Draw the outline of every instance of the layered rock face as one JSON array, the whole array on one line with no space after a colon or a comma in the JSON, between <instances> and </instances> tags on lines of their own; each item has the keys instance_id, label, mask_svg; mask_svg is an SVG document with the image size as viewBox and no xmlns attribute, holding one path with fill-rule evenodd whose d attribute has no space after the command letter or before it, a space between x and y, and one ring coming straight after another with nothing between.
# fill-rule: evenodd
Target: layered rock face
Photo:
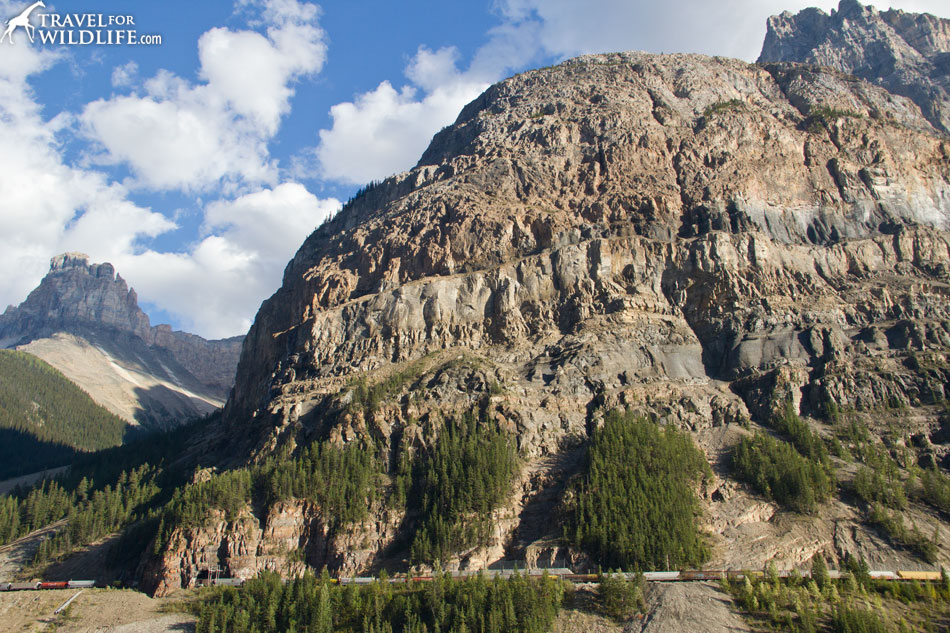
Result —
<instances>
[{"instance_id":1,"label":"layered rock face","mask_svg":"<svg viewBox=\"0 0 950 633\"><path fill-rule=\"evenodd\" d=\"M843 355L890 358L889 350L945 346L947 230L950 226L950 145L910 101L832 71L782 65L760 66L703 57L624 54L581 58L550 69L528 72L493 87L464 110L455 125L438 134L415 170L389 179L352 202L335 220L311 235L288 266L282 289L262 306L244 351L227 419L236 426L266 414L286 423L343 378L457 348L493 360L532 397L562 396L581 414L595 395L625 392L636 385L665 384L646 391L655 396L685 385L692 393L781 371L808 388L805 409L820 406L821 395L831 388L830 367ZM843 405L886 402L886 394L841 390ZM808 116L817 107L846 113L824 121ZM566 415L565 428L582 431L584 416ZM547 418L527 406L520 415Z\"/></svg>"},{"instance_id":2,"label":"layered rock face","mask_svg":"<svg viewBox=\"0 0 950 633\"><path fill-rule=\"evenodd\" d=\"M928 14L914 14L896 10L880 12L855 0L841 0L838 10L829 15L817 8L808 8L795 15L788 12L769 18L767 34L759 62L789 61L827 66L855 75L913 100L931 123L944 132L950 133L950 21Z\"/></svg>"},{"instance_id":3,"label":"layered rock face","mask_svg":"<svg viewBox=\"0 0 950 633\"><path fill-rule=\"evenodd\" d=\"M20 306L8 308L0 318L0 344L36 354L54 366L92 395L100 404L133 423L162 426L187 420L222 406L231 386L243 336L213 342L163 325L151 327L147 316L138 306L136 294L109 263L90 264L87 256L79 253L68 253L52 258L49 273Z\"/></svg>"},{"instance_id":4,"label":"layered rock face","mask_svg":"<svg viewBox=\"0 0 950 633\"><path fill-rule=\"evenodd\" d=\"M233 394L225 410L232 461L254 460L316 438L341 444L361 438L402 450L430 445L427 422L476 406L515 436L525 466L487 546L460 554L454 565L476 567L506 558L534 564L574 555L559 544L557 505L589 433L606 409L621 406L692 431L721 476L727 477L725 454L743 431L736 422L763 423L789 401L805 416L822 417L829 401L881 425L900 419L901 434L933 435L932 458L941 460L950 447L939 444L940 411L950 373L950 143L911 101L832 70L784 64L764 65L686 55L627 54L587 56L497 83L463 110L455 124L436 135L417 167L368 189L308 238L287 268L281 289L262 306L244 347ZM717 549L713 565L757 568L775 556L787 567L808 559L815 551L854 552L893 565L900 557L860 522L854 509L837 501L807 521L790 518L732 481L722 480L705 492L708 526ZM399 559L399 537L383 514L370 513L358 550L333 549L336 568L366 570ZM391 382L378 406L360 411L347 408L355 377ZM165 558L159 577L186 566L187 553ZM205 537L221 545L228 526L205 527ZM924 512L918 517L922 532L940 520Z\"/></svg>"}]
</instances>

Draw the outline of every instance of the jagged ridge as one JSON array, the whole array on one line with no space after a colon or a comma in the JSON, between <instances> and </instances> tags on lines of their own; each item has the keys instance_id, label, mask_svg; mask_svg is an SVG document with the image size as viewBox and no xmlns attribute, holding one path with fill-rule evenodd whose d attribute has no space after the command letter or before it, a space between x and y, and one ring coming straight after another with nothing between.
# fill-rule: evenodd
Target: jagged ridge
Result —
<instances>
[{"instance_id":1,"label":"jagged ridge","mask_svg":"<svg viewBox=\"0 0 950 633\"><path fill-rule=\"evenodd\" d=\"M950 21L928 14L913 14L898 10L878 11L855 0L841 0L837 11L832 11L830 15L817 8L804 9L796 15L786 12L768 19L767 35L758 62L797 62L827 66L861 77L894 93L909 97L920 107L925 117L936 127L946 133L950 133Z\"/></svg>"},{"instance_id":2,"label":"jagged ridge","mask_svg":"<svg viewBox=\"0 0 950 633\"><path fill-rule=\"evenodd\" d=\"M147 315L139 308L136 294L109 263L90 264L87 256L80 253L67 253L52 258L49 273L20 306L8 308L0 317L0 345L26 350L42 358L61 371L114 413L130 422L164 426L202 415L222 405L232 384L242 337L211 341L184 332L174 331L167 325L151 326Z\"/></svg>"}]
</instances>

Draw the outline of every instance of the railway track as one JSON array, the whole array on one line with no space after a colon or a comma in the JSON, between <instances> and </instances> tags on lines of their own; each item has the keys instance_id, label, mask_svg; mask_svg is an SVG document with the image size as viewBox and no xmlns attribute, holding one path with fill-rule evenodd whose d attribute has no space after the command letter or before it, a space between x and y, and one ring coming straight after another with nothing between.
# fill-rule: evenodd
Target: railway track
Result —
<instances>
[{"instance_id":1,"label":"railway track","mask_svg":"<svg viewBox=\"0 0 950 633\"><path fill-rule=\"evenodd\" d=\"M763 578L766 572L745 570L687 570L683 571L661 571L643 572L645 582L700 582L724 580L741 580L745 578ZM509 577L517 573L533 577L540 577L546 573L550 576L578 584L597 582L598 574L577 574L567 568L528 570L485 570L466 572L450 572L450 576L456 579L470 578L480 574L487 578ZM56 589L83 589L97 586L93 580L45 581L36 580L27 582L0 582L0 592L13 591L38 591ZM940 571L888 570L872 570L868 572L872 579L906 582L921 581L933 582L940 581L942 577ZM242 586L246 580L242 578L219 577L199 579L198 586ZM399 584L411 582L431 582L434 577L430 575L403 575L388 578L387 582ZM341 577L331 579L332 583L364 585L379 581L379 577ZM778 571L779 578L800 577L808 578L811 572L792 570ZM637 577L637 573L617 572L609 575L630 581ZM842 579L846 574L836 570L829 570L829 578Z\"/></svg>"}]
</instances>

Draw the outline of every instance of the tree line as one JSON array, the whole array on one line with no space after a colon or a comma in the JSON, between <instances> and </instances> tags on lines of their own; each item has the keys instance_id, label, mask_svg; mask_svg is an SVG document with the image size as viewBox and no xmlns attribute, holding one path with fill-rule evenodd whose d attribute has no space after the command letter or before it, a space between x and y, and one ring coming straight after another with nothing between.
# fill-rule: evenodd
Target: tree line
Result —
<instances>
[{"instance_id":1,"label":"tree line","mask_svg":"<svg viewBox=\"0 0 950 633\"><path fill-rule=\"evenodd\" d=\"M239 589L221 588L198 605L196 633L267 633L274 631L297 633L365 632L370 633L420 633L446 631L481 633L539 633L550 631L565 596L566 584L551 577L530 578L517 574L507 579L476 576L466 579L456 579L439 573L432 582L395 585L382 578L367 585L336 585L325 574L321 579L309 572L283 583L276 573L263 572Z\"/></svg>"},{"instance_id":2,"label":"tree line","mask_svg":"<svg viewBox=\"0 0 950 633\"><path fill-rule=\"evenodd\" d=\"M778 439L762 431L742 438L733 453L732 462L733 471L741 479L752 485L758 492L784 506L802 512L811 512L830 497L835 488L835 482L826 447L822 439L795 413L790 402L782 414L772 420L772 426L789 440Z\"/></svg>"},{"instance_id":3,"label":"tree line","mask_svg":"<svg viewBox=\"0 0 950 633\"><path fill-rule=\"evenodd\" d=\"M520 465L516 450L508 434L481 412L470 410L459 419L450 419L443 424L439 437L428 454L417 455L415 461L403 456L397 475L397 498L408 501L407 508L416 518L416 527L410 550L412 563L444 563L454 554L473 546L485 544L491 534L493 512L509 495L512 483Z\"/></svg>"}]
</instances>

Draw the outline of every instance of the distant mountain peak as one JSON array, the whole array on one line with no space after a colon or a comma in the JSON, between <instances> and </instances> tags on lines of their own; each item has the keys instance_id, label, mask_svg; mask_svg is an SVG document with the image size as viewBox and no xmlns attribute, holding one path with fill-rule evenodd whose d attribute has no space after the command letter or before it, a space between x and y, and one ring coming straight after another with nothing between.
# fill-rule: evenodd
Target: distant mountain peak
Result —
<instances>
[{"instance_id":1,"label":"distant mountain peak","mask_svg":"<svg viewBox=\"0 0 950 633\"><path fill-rule=\"evenodd\" d=\"M169 325L151 326L149 318L139 306L136 293L110 263L93 263L85 253L69 252L51 258L49 272L21 305L9 307L0 317L0 347L15 347L38 355L88 391L97 401L127 420L163 425L202 414L222 404L231 386L243 336L217 341L208 341L198 336L173 330Z\"/></svg>"},{"instance_id":2,"label":"distant mountain peak","mask_svg":"<svg viewBox=\"0 0 950 633\"><path fill-rule=\"evenodd\" d=\"M87 254L79 252L66 252L51 258L50 267L51 271L75 267L88 267L90 258Z\"/></svg>"},{"instance_id":3,"label":"distant mountain peak","mask_svg":"<svg viewBox=\"0 0 950 633\"><path fill-rule=\"evenodd\" d=\"M110 263L91 263L88 255L76 252L59 254L51 259L49 272L40 284L12 314L12 323L0 322L0 338L15 328L23 336L32 337L65 327L69 329L79 326L115 330L132 334L147 341L151 338L149 317L138 306L137 295Z\"/></svg>"},{"instance_id":4,"label":"distant mountain peak","mask_svg":"<svg viewBox=\"0 0 950 633\"><path fill-rule=\"evenodd\" d=\"M818 8L807 8L796 14L787 12L769 17L767 32L759 62L795 62L826 66L859 77L912 100L931 124L945 133L950 133L950 21L930 14L909 13L899 10L880 11L855 0L841 0L837 9L829 14Z\"/></svg>"}]
</instances>

